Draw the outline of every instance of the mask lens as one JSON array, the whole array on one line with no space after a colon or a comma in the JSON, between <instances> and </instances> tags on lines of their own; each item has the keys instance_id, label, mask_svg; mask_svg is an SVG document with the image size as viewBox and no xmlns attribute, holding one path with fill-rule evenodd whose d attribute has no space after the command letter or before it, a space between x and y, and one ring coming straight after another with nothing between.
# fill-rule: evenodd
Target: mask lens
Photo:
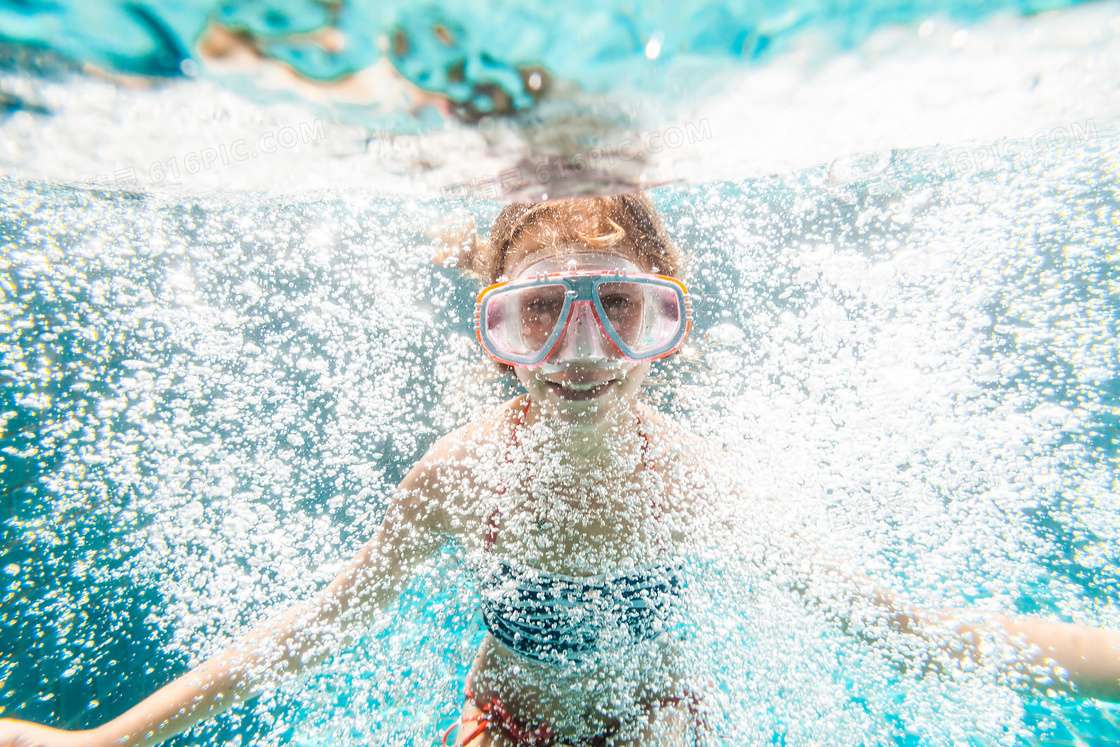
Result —
<instances>
[{"instance_id":1,"label":"mask lens","mask_svg":"<svg viewBox=\"0 0 1120 747\"><path fill-rule=\"evenodd\" d=\"M656 356L668 350L676 340L682 324L682 314L679 295L674 288L660 284L625 282L602 282L598 289L600 303L606 316L605 322L609 323L634 358L640 358Z\"/></svg>"},{"instance_id":2,"label":"mask lens","mask_svg":"<svg viewBox=\"0 0 1120 747\"><path fill-rule=\"evenodd\" d=\"M484 307L483 334L498 353L520 357L537 354L546 346L556 330L564 310L566 289L563 284L545 284L516 288L505 288L491 295Z\"/></svg>"},{"instance_id":3,"label":"mask lens","mask_svg":"<svg viewBox=\"0 0 1120 747\"><path fill-rule=\"evenodd\" d=\"M598 288L599 300L609 322L621 339L629 346L633 346L634 342L640 339L643 322L644 308L646 301L644 292L639 284L624 282L608 282L600 284Z\"/></svg>"}]
</instances>

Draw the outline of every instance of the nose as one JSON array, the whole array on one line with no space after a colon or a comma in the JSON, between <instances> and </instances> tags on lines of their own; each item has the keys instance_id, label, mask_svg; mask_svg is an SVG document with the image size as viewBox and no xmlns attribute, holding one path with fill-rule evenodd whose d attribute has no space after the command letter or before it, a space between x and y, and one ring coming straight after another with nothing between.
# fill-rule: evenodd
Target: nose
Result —
<instances>
[{"instance_id":1,"label":"nose","mask_svg":"<svg viewBox=\"0 0 1120 747\"><path fill-rule=\"evenodd\" d=\"M571 362L590 362L614 360L618 357L596 318L591 301L578 301L573 304L572 310L559 343L547 360L552 363Z\"/></svg>"}]
</instances>

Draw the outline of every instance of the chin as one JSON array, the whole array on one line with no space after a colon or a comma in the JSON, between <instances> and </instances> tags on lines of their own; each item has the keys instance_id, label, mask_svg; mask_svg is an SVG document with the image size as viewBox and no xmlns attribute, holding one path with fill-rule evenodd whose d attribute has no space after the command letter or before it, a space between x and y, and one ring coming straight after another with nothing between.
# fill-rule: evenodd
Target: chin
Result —
<instances>
[{"instance_id":1,"label":"chin","mask_svg":"<svg viewBox=\"0 0 1120 747\"><path fill-rule=\"evenodd\" d=\"M582 426L593 427L608 419L612 413L627 407L628 403L613 397L606 397L600 400L589 402L572 402L549 400L539 401L542 414L547 417L554 418L571 427L578 428Z\"/></svg>"}]
</instances>

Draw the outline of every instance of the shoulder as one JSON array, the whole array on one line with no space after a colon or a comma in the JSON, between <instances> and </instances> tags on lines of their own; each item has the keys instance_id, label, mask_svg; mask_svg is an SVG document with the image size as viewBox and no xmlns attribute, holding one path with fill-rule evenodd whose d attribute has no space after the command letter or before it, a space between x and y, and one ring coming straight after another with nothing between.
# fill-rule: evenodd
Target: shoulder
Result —
<instances>
[{"instance_id":1,"label":"shoulder","mask_svg":"<svg viewBox=\"0 0 1120 747\"><path fill-rule=\"evenodd\" d=\"M730 453L685 425L663 414L660 421L653 421L650 435L657 467L665 483L670 498L669 502L681 521L690 525L692 531L703 531L707 522L721 521L746 508L746 496L750 495L743 455Z\"/></svg>"},{"instance_id":2,"label":"shoulder","mask_svg":"<svg viewBox=\"0 0 1120 747\"><path fill-rule=\"evenodd\" d=\"M706 439L675 419L654 411L642 413L643 423L647 423L645 433L650 445L650 455L657 471L661 475L671 496L671 502L679 508L693 505L711 491L718 480L721 464L727 465L727 457Z\"/></svg>"},{"instance_id":3,"label":"shoulder","mask_svg":"<svg viewBox=\"0 0 1120 747\"><path fill-rule=\"evenodd\" d=\"M648 424L646 432L655 451L655 456L668 467L701 467L714 463L727 456L718 447L680 422L644 405L640 413L643 422Z\"/></svg>"},{"instance_id":4,"label":"shoulder","mask_svg":"<svg viewBox=\"0 0 1120 747\"><path fill-rule=\"evenodd\" d=\"M504 460L504 451L523 406L523 398L516 398L500 405L478 420L460 427L438 439L428 450L403 480L401 486L404 492L422 496L429 503L459 503L470 500L480 489L486 489L491 481L490 477Z\"/></svg>"},{"instance_id":5,"label":"shoulder","mask_svg":"<svg viewBox=\"0 0 1120 747\"><path fill-rule=\"evenodd\" d=\"M525 402L524 396L510 400L495 408L481 418L456 429L438 439L429 449L419 463L430 469L440 466L463 467L463 460L477 459L488 454L508 441L512 427L516 424ZM468 461L465 466L470 467L472 463Z\"/></svg>"}]
</instances>

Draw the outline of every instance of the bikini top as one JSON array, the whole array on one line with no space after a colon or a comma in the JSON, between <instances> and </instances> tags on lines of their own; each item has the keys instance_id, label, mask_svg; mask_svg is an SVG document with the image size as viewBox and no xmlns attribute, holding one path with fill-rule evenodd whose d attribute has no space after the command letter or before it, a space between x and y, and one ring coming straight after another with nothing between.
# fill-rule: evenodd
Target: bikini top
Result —
<instances>
[{"instance_id":1,"label":"bikini top","mask_svg":"<svg viewBox=\"0 0 1120 747\"><path fill-rule=\"evenodd\" d=\"M674 624L673 611L684 590L684 575L681 563L659 562L649 567L588 576L572 576L549 573L496 556L492 552L497 535L499 512L496 508L491 516L484 547L489 560L480 570L478 583L483 623L492 636L516 654L538 661L558 664L584 661L602 651L625 649L654 638ZM643 456L649 470L657 466L647 456L649 441L644 434ZM660 519L660 505L654 504L654 520ZM511 447L516 441L516 426L511 437ZM524 425L524 410L518 425Z\"/></svg>"}]
</instances>

